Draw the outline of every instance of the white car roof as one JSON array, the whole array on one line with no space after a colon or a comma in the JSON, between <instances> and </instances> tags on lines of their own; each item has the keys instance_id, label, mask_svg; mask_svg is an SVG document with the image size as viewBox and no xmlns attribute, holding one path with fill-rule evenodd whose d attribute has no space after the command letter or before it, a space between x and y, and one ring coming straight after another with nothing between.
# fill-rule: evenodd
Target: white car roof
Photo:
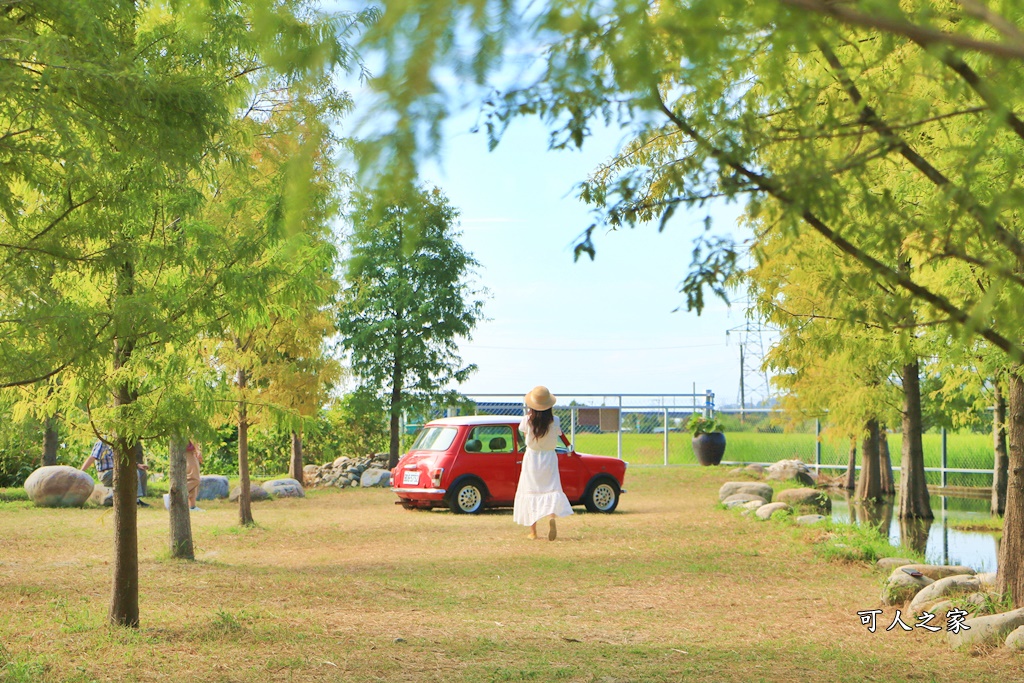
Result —
<instances>
[{"instance_id":1,"label":"white car roof","mask_svg":"<svg viewBox=\"0 0 1024 683\"><path fill-rule=\"evenodd\" d=\"M518 424L522 419L523 415L476 415L474 416L460 416L441 418L429 421L425 426L449 426L478 425L509 424Z\"/></svg>"}]
</instances>

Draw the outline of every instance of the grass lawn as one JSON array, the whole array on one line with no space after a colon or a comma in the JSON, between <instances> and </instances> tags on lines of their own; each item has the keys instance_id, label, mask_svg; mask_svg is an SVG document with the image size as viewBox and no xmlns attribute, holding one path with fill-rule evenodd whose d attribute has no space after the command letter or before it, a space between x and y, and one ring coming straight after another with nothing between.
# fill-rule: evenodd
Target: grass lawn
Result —
<instances>
[{"instance_id":1,"label":"grass lawn","mask_svg":"<svg viewBox=\"0 0 1024 683\"><path fill-rule=\"evenodd\" d=\"M568 681L594 683L633 681L1016 681L1024 659L1003 650L957 653L947 648L944 633L883 631L896 614L888 607L875 634L863 627L855 612L879 607L880 578L865 563L827 562L812 544L826 532L773 522L759 523L716 507L717 490L727 476L723 468L631 468L620 511L610 516L579 514L560 522L557 542L529 541L506 509L474 517L400 509L388 490L336 490L311 493L307 499L253 504L259 529L239 530L234 505L217 502L193 517L199 562L166 560L167 514L160 508L140 509L141 629L134 633L105 625L112 557L112 517L109 509L42 510L20 501L0 503L0 681Z\"/></svg>"}]
</instances>

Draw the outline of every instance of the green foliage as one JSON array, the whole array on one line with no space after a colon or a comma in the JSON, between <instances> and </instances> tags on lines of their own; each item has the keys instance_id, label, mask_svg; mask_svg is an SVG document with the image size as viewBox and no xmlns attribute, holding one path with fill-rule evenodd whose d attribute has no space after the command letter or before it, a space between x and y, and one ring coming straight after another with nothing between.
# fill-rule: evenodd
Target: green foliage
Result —
<instances>
[{"instance_id":1,"label":"green foliage","mask_svg":"<svg viewBox=\"0 0 1024 683\"><path fill-rule=\"evenodd\" d=\"M1024 315L1017 304L1024 293L1024 241L1020 237L1018 177L1024 125L1012 108L1024 91L1024 73L1004 59L1021 59L1020 47L1002 49L991 39L995 32L1019 35L1024 17L1012 2L988 10L940 0L864 4L838 10L828 3L774 2L711 1L657 4L620 0L605 3L540 2L520 17L505 2L448 2L392 5L364 41L384 58L388 76L376 82L398 123L380 135L372 161L390 167L400 188L414 176L422 140L433 140L456 92L463 99L473 93L467 82L484 85L485 128L494 145L515 117L538 117L549 127L551 147L581 146L595 124L620 124L632 137L619 154L580 185L580 198L594 208L595 218L578 242L577 253L595 254L594 234L655 221L661 228L716 199L744 202L761 238L808 246L797 258L808 267L791 282L797 288L810 270L819 287L796 289L825 301L843 295L838 307L798 314L876 327L898 351L890 360L921 353L914 330L941 349L948 339L984 357L979 339L999 350L1002 359L1024 360ZM711 230L697 236L683 290L690 310L705 306L705 291L727 297L748 246ZM526 44L544 56L518 80L500 71L504 48ZM441 73L467 76L447 90Z\"/></svg>"},{"instance_id":2,"label":"green foliage","mask_svg":"<svg viewBox=\"0 0 1024 683\"><path fill-rule=\"evenodd\" d=\"M699 413L692 414L687 423L687 428L691 433L695 437L701 434L719 432L724 432L724 425L719 421L713 418L707 418Z\"/></svg>"},{"instance_id":3,"label":"green foliage","mask_svg":"<svg viewBox=\"0 0 1024 683\"><path fill-rule=\"evenodd\" d=\"M332 123L348 103L330 84L331 69L351 66L356 57L343 41L377 12L346 17L347 27L304 0L189 3L39 0L4 7L0 18L0 238L0 387L22 386L18 409L39 421L59 414L71 433L110 439L121 462L140 439L156 443L172 434L207 434L229 387L216 343L240 316L252 327L281 331L278 320L318 321L300 302L328 300L335 255L324 235L336 210ZM325 331L285 331L276 339L270 356L288 356L298 371L277 384L300 385L294 374L331 378L329 363L318 363ZM111 621L136 626L137 567L133 561L116 562L115 595ZM292 393L304 398L282 408L298 413L319 395L307 383Z\"/></svg>"},{"instance_id":4,"label":"green foliage","mask_svg":"<svg viewBox=\"0 0 1024 683\"><path fill-rule=\"evenodd\" d=\"M455 222L458 214L438 188L431 190L410 190L399 199L365 193L356 196L350 217L352 228L347 240L349 255L346 266L346 285L340 297L338 328L360 386L383 399L394 417L402 411L423 411L432 404L445 404L455 397L444 388L465 381L476 366L463 366L457 347L458 338L467 338L482 316L482 304L469 279L478 263L459 245Z\"/></svg>"},{"instance_id":5,"label":"green foliage","mask_svg":"<svg viewBox=\"0 0 1024 683\"><path fill-rule=\"evenodd\" d=\"M330 453L325 453L324 461L343 455L351 457L360 457L370 454L386 451L388 447L388 425L386 409L379 397L370 391L364 389L354 391L334 402L324 417L323 438L330 443Z\"/></svg>"}]
</instances>

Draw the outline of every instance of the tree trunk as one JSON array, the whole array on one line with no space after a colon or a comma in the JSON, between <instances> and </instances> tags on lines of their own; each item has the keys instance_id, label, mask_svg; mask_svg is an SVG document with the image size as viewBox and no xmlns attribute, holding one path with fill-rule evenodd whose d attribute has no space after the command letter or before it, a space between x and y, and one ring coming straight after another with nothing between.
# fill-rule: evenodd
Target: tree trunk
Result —
<instances>
[{"instance_id":1,"label":"tree trunk","mask_svg":"<svg viewBox=\"0 0 1024 683\"><path fill-rule=\"evenodd\" d=\"M1024 380L1018 375L1024 368L1017 364L1009 375L1009 387L1007 425L1009 448L1008 479L1002 542L999 549L997 580L999 592L1012 597L1016 609L1024 606Z\"/></svg>"},{"instance_id":2,"label":"tree trunk","mask_svg":"<svg viewBox=\"0 0 1024 683\"><path fill-rule=\"evenodd\" d=\"M303 472L302 433L294 430L291 433L291 454L289 470L289 476L297 481L303 486L305 486Z\"/></svg>"},{"instance_id":3,"label":"tree trunk","mask_svg":"<svg viewBox=\"0 0 1024 683\"><path fill-rule=\"evenodd\" d=\"M188 501L186 471L187 466L185 450L188 442L179 434L173 434L170 440L169 451L169 473L170 485L169 494L170 554L172 558L194 560L194 550Z\"/></svg>"},{"instance_id":4,"label":"tree trunk","mask_svg":"<svg viewBox=\"0 0 1024 683\"><path fill-rule=\"evenodd\" d=\"M851 437L850 441L848 462L848 466L844 488L851 491L856 489L856 463L857 443L855 437Z\"/></svg>"},{"instance_id":5,"label":"tree trunk","mask_svg":"<svg viewBox=\"0 0 1024 683\"><path fill-rule=\"evenodd\" d=\"M43 426L43 444L42 465L47 466L57 465L57 455L59 443L58 420L56 415L45 418Z\"/></svg>"},{"instance_id":6,"label":"tree trunk","mask_svg":"<svg viewBox=\"0 0 1024 683\"><path fill-rule=\"evenodd\" d=\"M881 485L883 494L887 496L892 495L896 492L893 474L891 457L888 443L886 427L880 427L879 434L879 441Z\"/></svg>"},{"instance_id":7,"label":"tree trunk","mask_svg":"<svg viewBox=\"0 0 1024 683\"><path fill-rule=\"evenodd\" d=\"M122 432L114 438L113 507L113 520L115 552L113 574L112 597L108 615L111 624L135 628L139 626L138 546L137 529L137 475L135 440ZM126 380L119 380L116 386L115 403L119 419L124 420L138 396ZM130 299L134 293L134 270L132 262L124 262L117 269L117 299ZM115 337L113 351L113 365L115 372L125 367L131 359L134 349L134 340Z\"/></svg>"},{"instance_id":8,"label":"tree trunk","mask_svg":"<svg viewBox=\"0 0 1024 683\"><path fill-rule=\"evenodd\" d=\"M399 459L400 441L400 418L402 406L403 370L400 356L396 356L392 379L392 392L390 402L390 420L389 469L396 467Z\"/></svg>"},{"instance_id":9,"label":"tree trunk","mask_svg":"<svg viewBox=\"0 0 1024 683\"><path fill-rule=\"evenodd\" d=\"M244 391L247 385L247 377L244 369L238 369L237 374L237 386L243 392L238 404L238 449L240 486L239 501L239 523L243 526L250 526L254 524L251 508L250 478L248 464L248 438L247 405L244 396Z\"/></svg>"},{"instance_id":10,"label":"tree trunk","mask_svg":"<svg viewBox=\"0 0 1024 683\"><path fill-rule=\"evenodd\" d=\"M877 419L873 418L866 423L866 432L862 444L862 467L856 497L859 501L877 501L882 499L880 471L880 459L878 437L879 427Z\"/></svg>"},{"instance_id":11,"label":"tree trunk","mask_svg":"<svg viewBox=\"0 0 1024 683\"><path fill-rule=\"evenodd\" d=\"M912 518L933 519L926 477L922 437L922 419L920 391L919 364L916 360L903 366L902 377L904 400L902 415L902 429L901 478L899 490L898 518L903 519Z\"/></svg>"},{"instance_id":12,"label":"tree trunk","mask_svg":"<svg viewBox=\"0 0 1024 683\"><path fill-rule=\"evenodd\" d=\"M993 480L991 502L991 515L1003 515L1005 511L1007 490L1008 462L1006 427L1006 399L1002 392L999 380L995 381L994 398L993 436L994 440L994 459Z\"/></svg>"}]
</instances>

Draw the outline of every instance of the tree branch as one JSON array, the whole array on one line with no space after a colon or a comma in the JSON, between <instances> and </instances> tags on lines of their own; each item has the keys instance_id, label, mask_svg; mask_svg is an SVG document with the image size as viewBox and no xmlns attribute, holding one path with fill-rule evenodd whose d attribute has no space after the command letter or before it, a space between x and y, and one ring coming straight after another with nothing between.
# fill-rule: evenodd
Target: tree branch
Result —
<instances>
[{"instance_id":1,"label":"tree branch","mask_svg":"<svg viewBox=\"0 0 1024 683\"><path fill-rule=\"evenodd\" d=\"M965 208L968 213L984 227L992 228L999 243L1010 251L1018 262L1024 264L1024 243L1005 226L990 217L991 212L979 203L970 192L956 185L940 171L919 154L887 125L872 107L864 102L864 98L836 55L824 41L819 40L817 44L826 60L835 71L837 77L854 104L860 107L864 121L882 137L893 142L897 151L912 165L937 187L950 190L953 198Z\"/></svg>"},{"instance_id":2,"label":"tree branch","mask_svg":"<svg viewBox=\"0 0 1024 683\"><path fill-rule=\"evenodd\" d=\"M970 314L956 306L946 298L913 281L907 274L895 271L844 238L808 209L800 209L800 204L794 201L774 179L750 169L699 133L666 105L660 93L655 91L654 95L663 113L678 127L700 145L706 148L715 159L748 179L785 206L796 209L803 220L827 240L863 265L871 272L904 289L919 299L948 314L953 322L966 326L972 323ZM989 325L979 326L978 334L1017 360L1024 360L1024 347L999 333Z\"/></svg>"},{"instance_id":3,"label":"tree branch","mask_svg":"<svg viewBox=\"0 0 1024 683\"><path fill-rule=\"evenodd\" d=\"M1024 45L1016 45L979 40L958 34L949 33L932 28L915 24L904 20L880 16L869 16L833 0L778 0L783 4L799 10L809 11L835 18L844 23L874 29L907 37L925 47L936 45L950 45L1006 59L1024 60Z\"/></svg>"}]
</instances>

